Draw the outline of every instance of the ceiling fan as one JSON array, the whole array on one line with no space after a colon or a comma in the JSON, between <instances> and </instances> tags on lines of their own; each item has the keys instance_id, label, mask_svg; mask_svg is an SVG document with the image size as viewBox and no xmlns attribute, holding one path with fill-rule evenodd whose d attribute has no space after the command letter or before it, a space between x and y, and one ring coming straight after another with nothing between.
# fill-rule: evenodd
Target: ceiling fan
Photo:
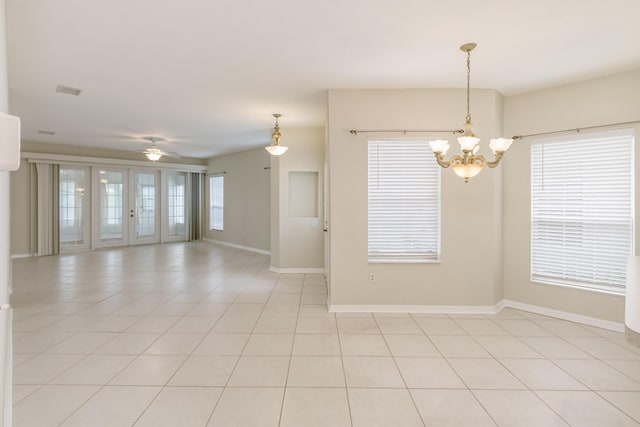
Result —
<instances>
[{"instance_id":1,"label":"ceiling fan","mask_svg":"<svg viewBox=\"0 0 640 427\"><path fill-rule=\"evenodd\" d=\"M180 158L181 156L175 153L165 151L157 147L156 143L166 141L164 138L151 136L145 136L140 138L151 143L151 146L142 152L144 153L149 160L153 161L157 161L163 156L175 158Z\"/></svg>"}]
</instances>

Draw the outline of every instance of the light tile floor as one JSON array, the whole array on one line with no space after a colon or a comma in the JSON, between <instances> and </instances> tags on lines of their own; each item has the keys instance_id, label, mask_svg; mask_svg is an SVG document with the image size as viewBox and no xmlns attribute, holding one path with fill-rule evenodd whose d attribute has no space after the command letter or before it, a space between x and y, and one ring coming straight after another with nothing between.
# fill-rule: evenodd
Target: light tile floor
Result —
<instances>
[{"instance_id":1,"label":"light tile floor","mask_svg":"<svg viewBox=\"0 0 640 427\"><path fill-rule=\"evenodd\" d=\"M623 426L640 425L640 349L627 345L622 334L507 308L497 315L377 314L329 314L326 307L327 291L322 275L279 275L268 271L269 257L205 243L133 247L14 261L14 426L44 427L49 426L332 426Z\"/></svg>"}]
</instances>

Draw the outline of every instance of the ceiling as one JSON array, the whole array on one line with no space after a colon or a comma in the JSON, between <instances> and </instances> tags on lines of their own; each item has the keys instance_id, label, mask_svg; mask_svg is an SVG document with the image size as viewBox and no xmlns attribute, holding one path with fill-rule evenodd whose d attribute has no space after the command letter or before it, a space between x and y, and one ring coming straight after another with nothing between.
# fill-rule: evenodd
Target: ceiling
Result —
<instances>
[{"instance_id":1,"label":"ceiling","mask_svg":"<svg viewBox=\"0 0 640 427\"><path fill-rule=\"evenodd\" d=\"M6 0L7 10L10 113L21 116L24 140L136 151L146 148L141 136L157 136L167 139L159 147L186 156L204 158L268 144L274 113L282 113L281 127L323 127L326 115L326 90L344 88L432 88L465 86L465 55L457 48L467 42L479 43L472 55L472 87L494 88L507 95L640 68L640 0L546 0L524 1L502 0L306 0L55 0ZM57 84L83 89L78 97L56 93ZM44 135L38 131L53 131L56 135Z\"/></svg>"}]
</instances>

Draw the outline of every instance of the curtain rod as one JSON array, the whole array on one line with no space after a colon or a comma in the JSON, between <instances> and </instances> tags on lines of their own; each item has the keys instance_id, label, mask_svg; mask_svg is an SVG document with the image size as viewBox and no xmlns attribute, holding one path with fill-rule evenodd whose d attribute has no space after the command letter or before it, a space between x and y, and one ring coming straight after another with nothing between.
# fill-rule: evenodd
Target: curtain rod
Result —
<instances>
[{"instance_id":1,"label":"curtain rod","mask_svg":"<svg viewBox=\"0 0 640 427\"><path fill-rule=\"evenodd\" d=\"M540 136L554 134L558 133L573 132L580 132L583 130L587 130L606 127L626 125L640 123L640 120L634 120L636 121L623 122L608 124L594 126L590 126L578 128L574 128L562 130L553 131L545 132L523 135L519 135L513 136L513 140L536 136Z\"/></svg>"},{"instance_id":2,"label":"curtain rod","mask_svg":"<svg viewBox=\"0 0 640 427\"><path fill-rule=\"evenodd\" d=\"M606 127L627 125L640 123L639 119L634 121L622 122L616 123L592 126L545 132L522 135L516 135L512 137L515 140L530 137L547 135L559 133L572 132L580 132L583 130L587 130ZM360 133L400 133L404 134L411 133L446 133L461 134L465 132L462 130L357 130L353 129L348 132L353 135L356 135Z\"/></svg>"},{"instance_id":3,"label":"curtain rod","mask_svg":"<svg viewBox=\"0 0 640 427\"><path fill-rule=\"evenodd\" d=\"M405 134L410 133L446 133L461 134L465 132L461 129L457 130L357 130L353 129L348 132L351 134L356 135L360 133L401 133Z\"/></svg>"}]
</instances>

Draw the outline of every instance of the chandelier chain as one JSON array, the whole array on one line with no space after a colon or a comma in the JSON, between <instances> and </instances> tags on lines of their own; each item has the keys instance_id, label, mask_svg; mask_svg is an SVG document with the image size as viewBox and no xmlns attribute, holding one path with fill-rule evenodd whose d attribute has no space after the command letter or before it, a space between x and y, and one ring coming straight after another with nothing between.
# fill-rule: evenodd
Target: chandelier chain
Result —
<instances>
[{"instance_id":1,"label":"chandelier chain","mask_svg":"<svg viewBox=\"0 0 640 427\"><path fill-rule=\"evenodd\" d=\"M470 73L471 69L470 64L470 51L471 50L467 51L467 108L466 123L469 124L471 123L470 106Z\"/></svg>"}]
</instances>

